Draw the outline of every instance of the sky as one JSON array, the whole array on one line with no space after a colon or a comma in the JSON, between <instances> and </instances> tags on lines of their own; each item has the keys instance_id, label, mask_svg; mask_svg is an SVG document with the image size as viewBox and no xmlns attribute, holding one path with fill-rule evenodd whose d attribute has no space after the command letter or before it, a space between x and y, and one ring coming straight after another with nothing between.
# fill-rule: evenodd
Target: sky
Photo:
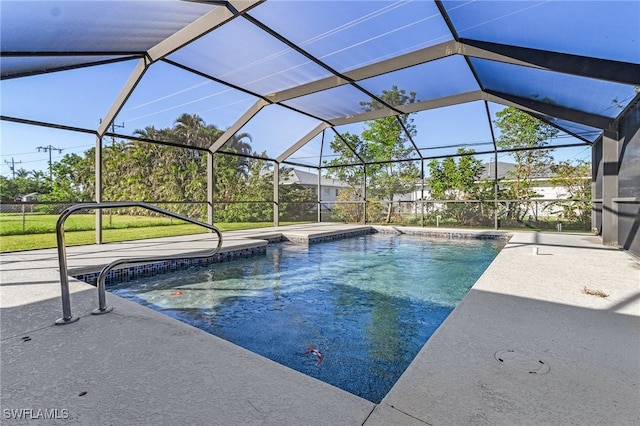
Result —
<instances>
[{"instance_id":1,"label":"sky","mask_svg":"<svg viewBox=\"0 0 640 426\"><path fill-rule=\"evenodd\" d=\"M253 15L335 68L353 69L369 63L450 39L450 35L432 2L408 1L365 2L347 1L332 3L331 19L327 19L327 2L267 2L252 11ZM597 15L598 31L580 25L580 17L570 16L571 2L497 2L496 16L488 16L482 9L482 2L444 2L452 19L458 23L461 37L493 38L537 48L556 46L576 53L620 60L637 61L638 40L613 48L606 42L611 36L626 41L625 25L633 30L637 25L622 13L613 13L609 2L586 2L580 13ZM135 65L134 60L112 64L0 81L0 107L2 115L94 130L109 110ZM287 49L279 41L267 37L244 20L237 20L189 45L168 58L266 94L327 76L326 70ZM225 130L256 102L256 97L159 61L152 65L114 121L115 132L128 135L152 125L158 128L171 127L182 113L198 114L207 123ZM0 174L11 177L11 168L47 171L49 156L55 161L70 153L82 153L96 144L94 135L14 123L2 120L0 124ZM491 150L491 135L483 101L416 113L413 117L418 131L415 144L420 148L467 144L479 151ZM432 99L474 89L473 76L462 68L452 66L462 57L453 57L387 75L362 81L361 85L375 94L395 83L402 89L418 92L418 100ZM320 121L294 113L280 106L266 107L240 131L251 134L253 150L276 157L318 125ZM302 99L313 103L313 112L320 116L335 117L360 101L362 94L346 86ZM591 106L595 111L611 113L610 101L598 105L587 90L578 90L586 83L576 80L571 95L577 99L559 99ZM564 79L532 71L527 77L541 95L550 83L567 84ZM558 160L591 160L589 146L582 147L558 150L553 155ZM308 147L294 154L296 161L318 164L310 149L320 145L318 137ZM516 83L504 79L500 68L494 69L478 61L477 68L501 77L494 84L512 85ZM629 89L602 85L597 90L615 92L615 99L626 100ZM2 33L6 43L28 42L28 34ZM576 139L562 133L552 144L581 143ZM423 152L425 156L456 152L454 148L446 150L431 149ZM292 19L303 14L312 14L317 20ZM357 124L338 131L358 131L363 125ZM496 104L489 104L492 115L503 107ZM4 27L11 28L21 23L2 21ZM42 19L48 19L47 11L36 11ZM64 17L66 11L63 7L54 15ZM500 154L499 161L509 161L508 155ZM229 43L239 38L243 43ZM289 102L295 107L299 99Z\"/></svg>"},{"instance_id":2,"label":"sky","mask_svg":"<svg viewBox=\"0 0 640 426\"><path fill-rule=\"evenodd\" d=\"M95 130L109 109L130 71L129 67L121 63L98 69L84 69L0 82L2 115L17 117ZM179 81L166 64L157 64L162 68L150 75L151 79L140 86L114 122L116 133L132 135L134 131L152 125L158 128L171 127L181 113L197 113L208 123L226 130L256 101L250 95L239 95L216 83L203 81L187 74L181 84L167 85L161 81ZM0 169L3 176L11 178L12 168L17 169L48 171L49 153L53 162L72 152L80 154L95 146L95 135L0 121L1 159ZM470 144L478 151L491 150L491 136L483 103L479 102L423 112L412 115L418 131L415 141L418 147ZM254 150L266 149L270 155L276 156L315 127L319 122L290 112L280 107L268 107L241 130L252 135ZM555 155L558 159L591 160L589 147L558 150ZM306 158L303 149L293 156L296 162L316 161L313 153ZM574 138L562 134L556 143L581 143ZM363 130L361 122L338 130L356 132ZM442 150L429 150L424 155L439 155ZM500 161L509 161L507 154L500 154ZM501 105L492 105L492 113L501 109ZM309 144L309 149L317 149L316 145Z\"/></svg>"}]
</instances>

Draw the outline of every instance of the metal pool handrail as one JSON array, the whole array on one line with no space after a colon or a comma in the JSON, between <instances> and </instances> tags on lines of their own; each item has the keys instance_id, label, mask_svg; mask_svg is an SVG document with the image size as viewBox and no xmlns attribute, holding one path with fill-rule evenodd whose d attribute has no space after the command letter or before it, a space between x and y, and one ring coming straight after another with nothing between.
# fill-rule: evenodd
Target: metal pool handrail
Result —
<instances>
[{"instance_id":1,"label":"metal pool handrail","mask_svg":"<svg viewBox=\"0 0 640 426\"><path fill-rule=\"evenodd\" d=\"M57 220L56 229L57 242L61 287L62 297L63 317L54 322L58 325L68 324L76 321L80 318L72 316L71 311L68 274L64 228L64 224L67 218L76 211L86 209L96 209L100 210L109 208L132 207L139 207L204 227L214 231L218 236L218 242L216 247L208 252L193 255L175 256L162 256L142 258L125 258L114 261L104 267L99 274L97 283L99 302L99 308L94 310L92 314L103 314L111 311L112 307L106 307L105 284L106 276L109 271L120 264L134 264L152 261L170 260L176 258L189 259L213 256L219 251L222 245L222 234L216 227L143 202L104 202L102 203L85 203L72 206L64 210Z\"/></svg>"}]
</instances>

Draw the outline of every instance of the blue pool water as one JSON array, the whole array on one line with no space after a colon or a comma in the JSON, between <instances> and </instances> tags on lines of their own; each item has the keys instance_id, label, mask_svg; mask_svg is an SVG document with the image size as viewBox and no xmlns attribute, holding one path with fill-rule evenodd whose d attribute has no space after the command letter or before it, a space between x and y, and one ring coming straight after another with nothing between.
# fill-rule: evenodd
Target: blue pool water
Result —
<instances>
[{"instance_id":1,"label":"blue pool water","mask_svg":"<svg viewBox=\"0 0 640 426\"><path fill-rule=\"evenodd\" d=\"M267 254L111 286L109 291L174 317L275 361L376 403L380 402L429 338L480 276L504 245L504 241L486 240L437 240L405 235L376 234L309 245L282 243L267 247Z\"/></svg>"}]
</instances>

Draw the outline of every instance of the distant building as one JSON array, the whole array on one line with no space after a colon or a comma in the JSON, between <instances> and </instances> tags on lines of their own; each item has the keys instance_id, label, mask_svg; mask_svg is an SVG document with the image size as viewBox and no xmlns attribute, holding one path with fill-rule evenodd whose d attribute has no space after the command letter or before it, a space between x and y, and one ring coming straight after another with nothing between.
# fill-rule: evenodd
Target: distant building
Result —
<instances>
[{"instance_id":1,"label":"distant building","mask_svg":"<svg viewBox=\"0 0 640 426\"><path fill-rule=\"evenodd\" d=\"M550 167L546 167L539 174L532 177L531 180L534 184L532 189L539 195L533 199L562 199L567 197L567 192L565 188L561 186L557 187L551 184L551 180L554 176ZM484 169L482 173L479 177L478 181L493 181L495 178L495 166L497 163L497 175L502 188L507 187L511 181L510 173L514 170L516 165L512 163L502 162L490 162L483 164ZM426 184L423 190L420 182L417 182L414 192L397 196L395 200L406 201L416 201L421 199L424 192L424 199L431 199L430 189ZM588 175L584 179L591 179Z\"/></svg>"},{"instance_id":2,"label":"distant building","mask_svg":"<svg viewBox=\"0 0 640 426\"><path fill-rule=\"evenodd\" d=\"M303 171L296 169L291 169L289 173L284 175L280 175L280 184L285 185L298 184L313 191L317 196L318 184L318 175L313 173ZM336 201L341 190L348 187L348 184L343 181L321 177L320 181L321 193L321 200L329 202Z\"/></svg>"},{"instance_id":3,"label":"distant building","mask_svg":"<svg viewBox=\"0 0 640 426\"><path fill-rule=\"evenodd\" d=\"M16 197L16 201L25 202L32 202L37 201L38 197L42 194L35 192L34 193L30 193L25 195L20 195Z\"/></svg>"},{"instance_id":4,"label":"distant building","mask_svg":"<svg viewBox=\"0 0 640 426\"><path fill-rule=\"evenodd\" d=\"M561 186L555 186L551 184L551 179L555 177L550 167L544 167L539 174L534 175L529 179L534 183L531 189L539 195L533 199L561 199L566 198L568 194L565 188ZM514 163L500 162L495 163L490 162L483 165L484 171L480 177L480 181L495 180L495 166L497 163L497 174L501 187L508 187L510 182L512 182L510 174L516 167ZM585 176L585 179L592 179L588 176Z\"/></svg>"}]
</instances>

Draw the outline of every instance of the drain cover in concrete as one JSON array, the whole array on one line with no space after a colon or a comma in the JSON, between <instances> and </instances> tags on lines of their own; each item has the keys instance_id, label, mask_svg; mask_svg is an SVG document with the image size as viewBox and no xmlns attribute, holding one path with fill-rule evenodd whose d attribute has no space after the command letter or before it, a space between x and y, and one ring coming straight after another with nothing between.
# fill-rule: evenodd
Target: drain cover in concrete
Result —
<instances>
[{"instance_id":1,"label":"drain cover in concrete","mask_svg":"<svg viewBox=\"0 0 640 426\"><path fill-rule=\"evenodd\" d=\"M550 369L549 365L543 361L533 358L531 355L513 350L500 350L494 354L496 359L502 364L515 369L534 375L540 375L548 373Z\"/></svg>"}]
</instances>

